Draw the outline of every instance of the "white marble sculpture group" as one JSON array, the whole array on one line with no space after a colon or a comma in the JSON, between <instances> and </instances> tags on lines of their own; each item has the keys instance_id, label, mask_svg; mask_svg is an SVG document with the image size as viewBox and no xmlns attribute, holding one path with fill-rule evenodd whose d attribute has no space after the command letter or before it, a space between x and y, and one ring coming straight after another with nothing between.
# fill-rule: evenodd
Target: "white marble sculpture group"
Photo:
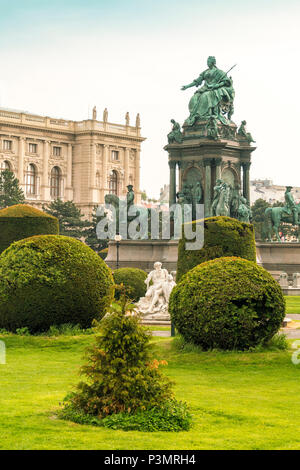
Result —
<instances>
[{"instance_id":1,"label":"white marble sculpture group","mask_svg":"<svg viewBox=\"0 0 300 470\"><path fill-rule=\"evenodd\" d=\"M149 273L145 282L147 286L145 297L142 297L136 305L138 311L143 314L144 318L154 319L156 318L169 320L168 305L171 292L173 288L176 284L171 273L170 275L167 270L162 268L162 263L157 261L154 265L154 270Z\"/></svg>"}]
</instances>

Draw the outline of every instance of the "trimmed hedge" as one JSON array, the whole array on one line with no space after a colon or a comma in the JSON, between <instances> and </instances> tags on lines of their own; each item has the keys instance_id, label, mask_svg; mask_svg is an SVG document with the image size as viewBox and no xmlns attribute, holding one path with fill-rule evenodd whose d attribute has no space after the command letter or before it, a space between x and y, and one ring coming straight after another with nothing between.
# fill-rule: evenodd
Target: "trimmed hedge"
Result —
<instances>
[{"instance_id":1,"label":"trimmed hedge","mask_svg":"<svg viewBox=\"0 0 300 470\"><path fill-rule=\"evenodd\" d=\"M183 237L179 240L178 251L177 278L177 282L181 279L182 275L189 271L189 270L202 263L209 260L226 256L236 256L256 262L256 252L254 230L252 224L241 222L233 218L222 216L212 217L204 219L204 245L202 249L198 250L186 250L185 245L188 240L185 239L183 229ZM200 221L193 221L193 232L195 229L195 225Z\"/></svg>"},{"instance_id":2,"label":"trimmed hedge","mask_svg":"<svg viewBox=\"0 0 300 470\"><path fill-rule=\"evenodd\" d=\"M25 239L14 243L0 255L0 328L4 328L10 331L14 331L18 328L27 327L31 333L48 330L51 325L59 325L69 323L78 324L83 328L90 327L94 318L100 320L106 312L113 298L113 278L110 270L104 262L93 250L74 238L56 235L41 235Z\"/></svg>"},{"instance_id":3,"label":"trimmed hedge","mask_svg":"<svg viewBox=\"0 0 300 470\"><path fill-rule=\"evenodd\" d=\"M59 231L59 224L57 218L54 217L28 205L19 204L0 210L0 253L10 246L13 242L36 235L47 234L51 234L58 235Z\"/></svg>"},{"instance_id":4,"label":"trimmed hedge","mask_svg":"<svg viewBox=\"0 0 300 470\"><path fill-rule=\"evenodd\" d=\"M113 271L113 276L114 280L117 285L124 284L126 294L133 302L138 301L141 297L145 296L146 290L146 286L145 281L147 277L147 273L141 269L135 268L121 268ZM116 288L115 294L115 298L118 299L120 298L120 292Z\"/></svg>"},{"instance_id":5,"label":"trimmed hedge","mask_svg":"<svg viewBox=\"0 0 300 470\"><path fill-rule=\"evenodd\" d=\"M172 322L185 341L199 345L205 350L213 348L244 350L268 341L278 332L285 315L285 301L280 286L265 269L250 261L235 257L223 257L203 263L186 273L172 291L170 298L169 307Z\"/></svg>"}]
</instances>

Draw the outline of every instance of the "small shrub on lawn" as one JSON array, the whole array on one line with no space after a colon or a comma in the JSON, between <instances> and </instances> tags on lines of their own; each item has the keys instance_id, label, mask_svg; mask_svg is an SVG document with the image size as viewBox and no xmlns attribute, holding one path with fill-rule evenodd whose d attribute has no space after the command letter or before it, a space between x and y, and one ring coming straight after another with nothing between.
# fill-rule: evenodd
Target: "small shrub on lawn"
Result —
<instances>
[{"instance_id":1,"label":"small shrub on lawn","mask_svg":"<svg viewBox=\"0 0 300 470\"><path fill-rule=\"evenodd\" d=\"M157 406L147 410L134 413L120 413L110 415L102 419L76 411L74 408L66 406L60 413L60 418L78 423L79 424L86 424L105 427L117 430L117 429L127 431L131 430L148 432L163 431L169 431L177 432L183 430L189 430L191 426L191 416L185 403L174 400L170 400L160 407Z\"/></svg>"},{"instance_id":2,"label":"small shrub on lawn","mask_svg":"<svg viewBox=\"0 0 300 470\"><path fill-rule=\"evenodd\" d=\"M155 408L162 410L157 421L162 423L161 426L166 427L163 423L171 417L171 409L176 411L174 416L179 415L183 405L176 404L172 390L172 382L160 372L159 366L167 363L152 358L150 348L150 334L140 323L138 315L132 315L133 306L127 303L124 294L121 301L114 303L109 312L98 324L98 332L94 346L88 349L87 364L81 368L81 374L87 377L87 382L80 382L77 386L77 390L69 394L65 399L65 404L60 416L66 419L83 419L82 416L86 416L90 424L94 424L94 418L101 420L109 416L115 415L119 417L107 422L118 425L119 420L126 426L130 426L122 414L135 417L137 413L149 412ZM170 427L175 426L174 421L170 420ZM144 419L139 417L140 422ZM170 405L172 399L173 406Z\"/></svg>"}]
</instances>

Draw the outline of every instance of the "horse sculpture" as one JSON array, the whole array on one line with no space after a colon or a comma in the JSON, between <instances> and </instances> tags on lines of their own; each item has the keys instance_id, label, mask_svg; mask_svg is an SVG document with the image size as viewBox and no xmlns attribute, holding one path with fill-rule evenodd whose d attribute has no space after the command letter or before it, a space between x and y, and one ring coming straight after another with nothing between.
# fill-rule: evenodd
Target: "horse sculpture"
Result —
<instances>
[{"instance_id":1,"label":"horse sculpture","mask_svg":"<svg viewBox=\"0 0 300 470\"><path fill-rule=\"evenodd\" d=\"M119 199L119 197L114 194L106 194L105 197L105 207L108 208L111 206L114 208L116 217L116 230L118 234L120 228L120 224L129 224L135 220L138 224L140 228L140 232L136 232L134 236L128 238L135 239L148 239L148 209L146 208L137 206L132 204L127 206L127 201Z\"/></svg>"},{"instance_id":2,"label":"horse sculpture","mask_svg":"<svg viewBox=\"0 0 300 470\"><path fill-rule=\"evenodd\" d=\"M271 207L266 209L265 212L264 230L264 234L266 241L272 241L272 231L274 230L276 237L278 242L282 242L279 235L279 227L281 222L293 224L293 215L287 207L283 206L284 207ZM298 226L300 226L299 216L300 212L300 203L296 205L298 213Z\"/></svg>"}]
</instances>

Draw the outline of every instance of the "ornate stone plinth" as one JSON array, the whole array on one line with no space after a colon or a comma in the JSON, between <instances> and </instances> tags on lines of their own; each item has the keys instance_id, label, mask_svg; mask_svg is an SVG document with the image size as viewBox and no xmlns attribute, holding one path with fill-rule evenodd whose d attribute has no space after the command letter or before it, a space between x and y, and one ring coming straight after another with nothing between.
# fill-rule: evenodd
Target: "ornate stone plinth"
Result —
<instances>
[{"instance_id":1,"label":"ornate stone plinth","mask_svg":"<svg viewBox=\"0 0 300 470\"><path fill-rule=\"evenodd\" d=\"M195 199L197 184L202 189L202 197L199 196L197 202L204 203L205 217L211 216L211 207L213 199L213 190L217 180L221 179L227 183L233 189L242 187L242 194L249 203L250 194L249 171L250 167L251 153L256 149L245 138L237 134L237 127L232 121L229 125L217 124L218 136L215 140L209 136L207 130L207 121L199 122L192 127L184 125L183 128L182 141L170 143L163 148L169 153L170 179L170 204L176 203L176 188L178 184L180 192L187 184L191 189L191 194ZM179 170L179 182L176 181L176 166Z\"/></svg>"}]
</instances>

